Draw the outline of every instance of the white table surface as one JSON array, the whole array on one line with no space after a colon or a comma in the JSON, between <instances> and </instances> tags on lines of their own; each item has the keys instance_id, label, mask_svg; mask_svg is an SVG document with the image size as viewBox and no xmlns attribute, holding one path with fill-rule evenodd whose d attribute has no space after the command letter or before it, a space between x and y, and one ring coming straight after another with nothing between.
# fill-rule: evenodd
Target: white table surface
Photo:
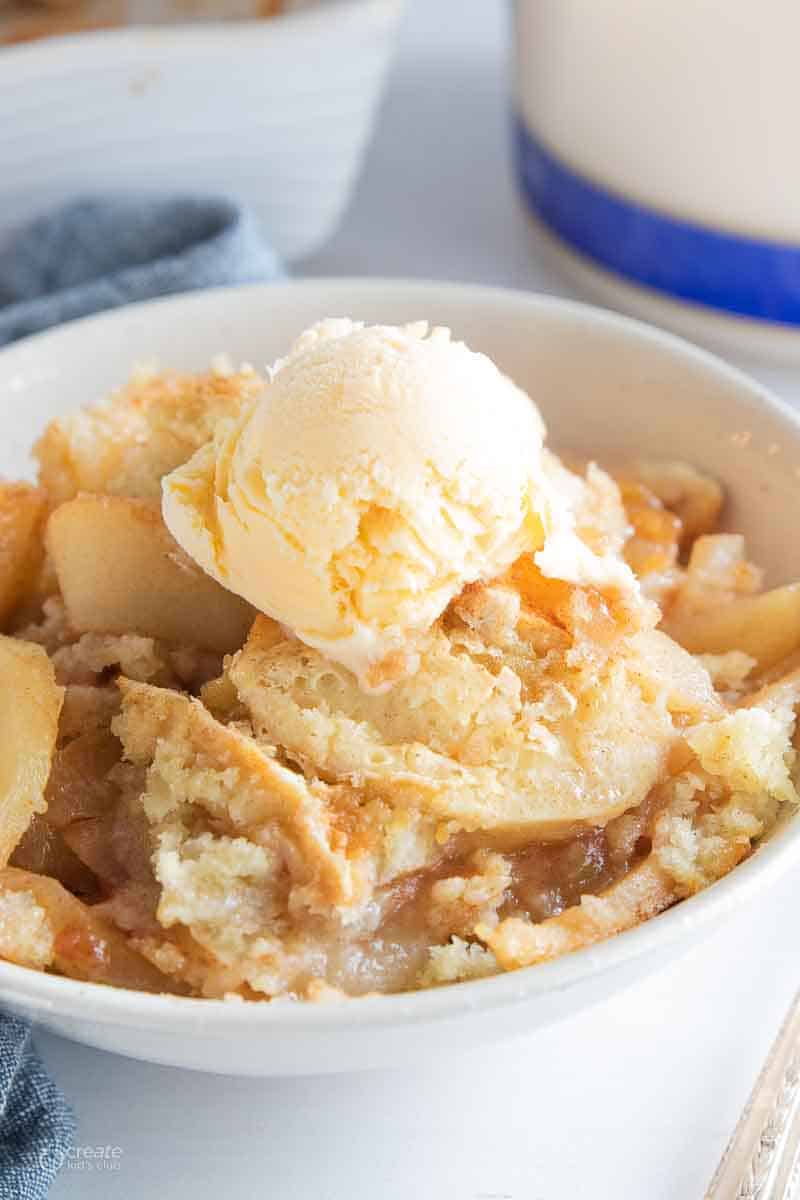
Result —
<instances>
[{"instance_id":1,"label":"white table surface","mask_svg":"<svg viewBox=\"0 0 800 1200\"><path fill-rule=\"evenodd\" d=\"M197 1200L493 1200L699 1200L792 994L800 982L800 934L794 880L788 879L708 943L605 1005L520 1042L472 1053L446 1065L344 1077L267 1081L215 1078L127 1061L41 1034L37 1044L79 1114L79 1144L119 1146L118 1171L63 1171L51 1194L54 1200L166 1200L188 1197ZM553 269L545 265L516 202L507 157L506 5L496 0L412 0L386 105L355 202L337 238L303 267L306 274L386 274L460 279L574 294ZM762 368L755 371L790 400L800 396L800 372Z\"/></svg>"}]
</instances>

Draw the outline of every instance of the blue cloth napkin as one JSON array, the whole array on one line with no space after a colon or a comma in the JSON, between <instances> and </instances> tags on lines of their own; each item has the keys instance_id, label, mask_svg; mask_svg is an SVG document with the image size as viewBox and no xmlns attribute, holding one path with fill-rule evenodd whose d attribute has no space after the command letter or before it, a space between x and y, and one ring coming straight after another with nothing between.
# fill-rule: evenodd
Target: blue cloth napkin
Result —
<instances>
[{"instance_id":1,"label":"blue cloth napkin","mask_svg":"<svg viewBox=\"0 0 800 1200\"><path fill-rule=\"evenodd\" d=\"M75 1131L75 1122L73 1114L31 1047L29 1026L16 1018L1 1016L0 1021L0 1200L37 1200L46 1195L50 1185L67 1157Z\"/></svg>"},{"instance_id":2,"label":"blue cloth napkin","mask_svg":"<svg viewBox=\"0 0 800 1200\"><path fill-rule=\"evenodd\" d=\"M0 345L59 323L102 310L181 291L281 278L283 268L248 212L227 198L145 195L136 197L99 196L80 199L31 223L0 250ZM0 1200L42 1200L69 1153L76 1128L73 1112L32 1049L29 1026L17 1019L0 1014Z\"/></svg>"},{"instance_id":3,"label":"blue cloth napkin","mask_svg":"<svg viewBox=\"0 0 800 1200\"><path fill-rule=\"evenodd\" d=\"M80 198L54 213L35 220L0 250L0 345L60 323L98 311L177 292L222 285L272 280L283 275L280 263L248 211L226 198L177 196L110 196Z\"/></svg>"}]
</instances>

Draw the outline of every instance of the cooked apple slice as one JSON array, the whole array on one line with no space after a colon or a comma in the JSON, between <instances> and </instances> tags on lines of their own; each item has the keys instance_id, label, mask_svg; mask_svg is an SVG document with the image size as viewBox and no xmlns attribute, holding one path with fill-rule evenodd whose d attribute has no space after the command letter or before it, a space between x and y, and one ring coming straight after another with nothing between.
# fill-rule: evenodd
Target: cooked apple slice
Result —
<instances>
[{"instance_id":1,"label":"cooked apple slice","mask_svg":"<svg viewBox=\"0 0 800 1200\"><path fill-rule=\"evenodd\" d=\"M115 496L82 495L56 508L47 525L47 541L72 626L80 632L141 633L173 644L199 646L222 654L241 647L255 615L251 607L204 574L179 548L164 526L158 508L150 502Z\"/></svg>"},{"instance_id":2,"label":"cooked apple slice","mask_svg":"<svg viewBox=\"0 0 800 1200\"><path fill-rule=\"evenodd\" d=\"M65 688L64 702L59 723L59 745L64 744L84 734L89 734L108 728L119 707L119 696L117 688L112 684L105 685L73 684L68 683Z\"/></svg>"},{"instance_id":3,"label":"cooked apple slice","mask_svg":"<svg viewBox=\"0 0 800 1200\"><path fill-rule=\"evenodd\" d=\"M49 824L46 815L37 814L11 856L10 865L21 869L55 878L72 893L84 896L98 896L98 882L91 870L87 867L65 841L62 833Z\"/></svg>"},{"instance_id":4,"label":"cooked apple slice","mask_svg":"<svg viewBox=\"0 0 800 1200\"><path fill-rule=\"evenodd\" d=\"M89 731L73 739L55 752L46 792L47 810L47 821L53 828L62 831L72 824L105 815L115 805L120 791L108 774L121 757L121 745L108 729Z\"/></svg>"},{"instance_id":5,"label":"cooked apple slice","mask_svg":"<svg viewBox=\"0 0 800 1200\"><path fill-rule=\"evenodd\" d=\"M46 809L45 792L57 735L59 716L63 699L63 689L56 685L53 667L44 650L37 645L0 635L0 866L4 865L36 814Z\"/></svg>"},{"instance_id":6,"label":"cooked apple slice","mask_svg":"<svg viewBox=\"0 0 800 1200\"><path fill-rule=\"evenodd\" d=\"M772 667L800 647L800 584L793 584L755 595L743 596L713 609L696 613L670 615L663 625L666 632L690 652L720 654L737 649L756 659L759 669L764 670Z\"/></svg>"},{"instance_id":7,"label":"cooked apple slice","mask_svg":"<svg viewBox=\"0 0 800 1200\"><path fill-rule=\"evenodd\" d=\"M685 462L669 460L640 460L628 466L627 473L644 485L661 501L664 506L678 517L682 526L682 541L690 544L699 536L710 534L716 529L724 499L723 490L717 481Z\"/></svg>"},{"instance_id":8,"label":"cooked apple slice","mask_svg":"<svg viewBox=\"0 0 800 1200\"><path fill-rule=\"evenodd\" d=\"M27 589L32 585L43 555L42 533L46 506L46 497L44 492L24 482L0 482L0 627L4 626L18 604L24 599Z\"/></svg>"}]
</instances>

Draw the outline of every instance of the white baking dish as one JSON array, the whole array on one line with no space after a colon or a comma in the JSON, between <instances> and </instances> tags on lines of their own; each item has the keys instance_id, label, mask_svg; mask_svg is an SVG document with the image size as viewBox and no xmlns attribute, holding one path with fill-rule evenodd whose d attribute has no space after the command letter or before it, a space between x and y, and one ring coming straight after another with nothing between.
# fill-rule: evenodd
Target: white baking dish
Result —
<instances>
[{"instance_id":1,"label":"white baking dish","mask_svg":"<svg viewBox=\"0 0 800 1200\"><path fill-rule=\"evenodd\" d=\"M344 211L368 140L403 0L335 0L269 19L173 26L123 28L54 38L0 48L0 236L24 220L81 192L113 189L129 193L142 189L232 195L250 204L278 252L289 260L309 253L329 236Z\"/></svg>"}]
</instances>

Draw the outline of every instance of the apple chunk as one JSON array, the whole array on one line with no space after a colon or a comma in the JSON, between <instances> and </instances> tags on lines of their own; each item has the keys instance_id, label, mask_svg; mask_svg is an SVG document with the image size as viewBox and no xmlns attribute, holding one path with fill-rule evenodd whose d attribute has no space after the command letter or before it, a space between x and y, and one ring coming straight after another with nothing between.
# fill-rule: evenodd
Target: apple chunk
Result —
<instances>
[{"instance_id":1,"label":"apple chunk","mask_svg":"<svg viewBox=\"0 0 800 1200\"><path fill-rule=\"evenodd\" d=\"M772 667L800 647L800 584L792 584L755 595L742 596L724 605L699 613L669 616L662 625L666 632L690 652L720 654L733 650L742 651L755 659L760 670Z\"/></svg>"},{"instance_id":2,"label":"apple chunk","mask_svg":"<svg viewBox=\"0 0 800 1200\"><path fill-rule=\"evenodd\" d=\"M71 623L77 631L119 634L135 632L174 644L196 646L219 653L229 653L241 647L255 615L253 608L211 579L184 554L165 527L157 507L150 502L123 497L83 494L54 510L47 527L47 542Z\"/></svg>"},{"instance_id":3,"label":"apple chunk","mask_svg":"<svg viewBox=\"0 0 800 1200\"><path fill-rule=\"evenodd\" d=\"M4 625L31 585L43 554L42 532L46 507L46 497L44 492L24 482L0 482L0 628Z\"/></svg>"},{"instance_id":4,"label":"apple chunk","mask_svg":"<svg viewBox=\"0 0 800 1200\"><path fill-rule=\"evenodd\" d=\"M57 737L59 715L63 700L63 689L56 685L53 667L44 650L37 645L0 635L0 866L4 866L36 814L46 810L45 790Z\"/></svg>"}]
</instances>

